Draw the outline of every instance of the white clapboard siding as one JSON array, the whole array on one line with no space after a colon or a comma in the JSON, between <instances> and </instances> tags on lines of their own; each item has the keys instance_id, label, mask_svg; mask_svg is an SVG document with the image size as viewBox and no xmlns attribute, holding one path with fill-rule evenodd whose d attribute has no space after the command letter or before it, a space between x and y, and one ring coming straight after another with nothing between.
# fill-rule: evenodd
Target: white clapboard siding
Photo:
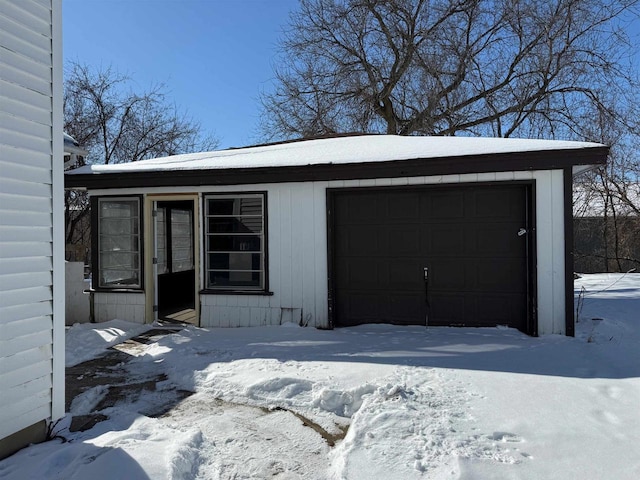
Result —
<instances>
[{"instance_id":1,"label":"white clapboard siding","mask_svg":"<svg viewBox=\"0 0 640 480\"><path fill-rule=\"evenodd\" d=\"M22 368L30 364L34 364L51 359L52 355L52 347L50 344L34 349L26 349L14 354L14 355L0 357L0 378L14 370ZM38 376L31 379L25 378L22 384L28 384L30 381L41 377ZM3 397L10 394L10 391L2 390Z\"/></svg>"},{"instance_id":2,"label":"white clapboard siding","mask_svg":"<svg viewBox=\"0 0 640 480\"><path fill-rule=\"evenodd\" d=\"M4 291L0 291L0 303L2 309L17 306L27 306L35 302L47 302L53 300L51 286L39 286L35 287L23 288L18 290ZM3 315L3 310L0 311Z\"/></svg>"},{"instance_id":3,"label":"white clapboard siding","mask_svg":"<svg viewBox=\"0 0 640 480\"><path fill-rule=\"evenodd\" d=\"M0 242L2 246L0 249L0 258L24 258L28 256L45 256L51 258L52 256L52 248L50 244L39 242Z\"/></svg>"},{"instance_id":4,"label":"white clapboard siding","mask_svg":"<svg viewBox=\"0 0 640 480\"><path fill-rule=\"evenodd\" d=\"M39 152L32 149L22 149L5 146L0 139L0 159L2 159L4 165L10 163L14 163L19 166L43 168L50 170L51 168L51 162L50 153L43 151Z\"/></svg>"},{"instance_id":5,"label":"white clapboard siding","mask_svg":"<svg viewBox=\"0 0 640 480\"><path fill-rule=\"evenodd\" d=\"M42 306L38 305L39 308L29 307L31 308L13 308L13 318L10 317L12 308L4 310L8 314L0 320L0 341L9 341L14 338L27 336L34 332L46 331L50 328L51 320L49 313L51 310L51 305L47 305L47 303L43 301ZM20 318L16 319L16 313L25 311L32 312L35 316L28 318Z\"/></svg>"},{"instance_id":6,"label":"white clapboard siding","mask_svg":"<svg viewBox=\"0 0 640 480\"><path fill-rule=\"evenodd\" d=\"M26 366L21 368L17 368L8 372L0 377L3 384L8 388L16 387L24 383L24 379L27 378L31 379L40 378L51 374L51 359L46 359L35 363L30 363Z\"/></svg>"},{"instance_id":7,"label":"white clapboard siding","mask_svg":"<svg viewBox=\"0 0 640 480\"><path fill-rule=\"evenodd\" d=\"M47 393L41 392L36 396L30 397L29 401L21 404L19 409L20 413L11 417L8 410L2 415L7 417L5 423L0 424L0 438L3 438L24 428L24 425L30 426L34 424L34 419L46 419L50 414L51 408Z\"/></svg>"},{"instance_id":8,"label":"white clapboard siding","mask_svg":"<svg viewBox=\"0 0 640 480\"><path fill-rule=\"evenodd\" d=\"M38 348L50 344L52 341L52 337L51 330L46 329L42 329L35 332L29 332L28 334L21 336L20 342L17 342L12 339L10 340L0 340L0 350L3 354L8 356L13 355L25 349L29 349Z\"/></svg>"},{"instance_id":9,"label":"white clapboard siding","mask_svg":"<svg viewBox=\"0 0 640 480\"><path fill-rule=\"evenodd\" d=\"M0 0L0 398L0 440L34 424L59 417L64 411L64 244L62 217L62 165L61 10L61 0Z\"/></svg>"},{"instance_id":10,"label":"white clapboard siding","mask_svg":"<svg viewBox=\"0 0 640 480\"><path fill-rule=\"evenodd\" d=\"M7 99L15 101L27 107L30 107L42 110L46 110L52 100L47 101L47 96L44 94L9 81L0 76L0 90ZM20 113L19 117L27 118L27 113ZM39 117L34 119L35 122ZM50 118L47 122L51 122Z\"/></svg>"},{"instance_id":11,"label":"white clapboard siding","mask_svg":"<svg viewBox=\"0 0 640 480\"><path fill-rule=\"evenodd\" d=\"M47 184L51 184L52 180L52 176L50 168L49 169L41 166L33 166L0 160L0 170L5 178L17 179L31 177L34 182Z\"/></svg>"},{"instance_id":12,"label":"white clapboard siding","mask_svg":"<svg viewBox=\"0 0 640 480\"><path fill-rule=\"evenodd\" d=\"M52 271L52 259L47 256L34 256L36 257L19 258L21 257L0 258L0 270L5 274L28 273L35 273L45 271ZM3 321L0 318L0 323Z\"/></svg>"},{"instance_id":13,"label":"white clapboard siding","mask_svg":"<svg viewBox=\"0 0 640 480\"><path fill-rule=\"evenodd\" d=\"M31 227L29 226L45 227L49 228L51 224L51 212L31 212L33 211L22 212L18 209L12 210L4 210L0 209L0 225L13 226L24 226Z\"/></svg>"}]
</instances>

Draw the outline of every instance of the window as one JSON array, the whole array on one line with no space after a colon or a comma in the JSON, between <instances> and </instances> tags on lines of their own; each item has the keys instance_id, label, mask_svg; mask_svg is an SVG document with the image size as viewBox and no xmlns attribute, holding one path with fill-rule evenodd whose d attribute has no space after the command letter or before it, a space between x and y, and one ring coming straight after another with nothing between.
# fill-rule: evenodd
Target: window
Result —
<instances>
[{"instance_id":1,"label":"window","mask_svg":"<svg viewBox=\"0 0 640 480\"><path fill-rule=\"evenodd\" d=\"M141 268L140 209L140 198L98 198L98 286L105 288L141 288Z\"/></svg>"},{"instance_id":2,"label":"window","mask_svg":"<svg viewBox=\"0 0 640 480\"><path fill-rule=\"evenodd\" d=\"M156 227L157 235L157 261L159 274L187 271L194 269L193 239L193 221L192 202L160 202L157 209ZM191 207L185 204L191 203Z\"/></svg>"},{"instance_id":3,"label":"window","mask_svg":"<svg viewBox=\"0 0 640 480\"><path fill-rule=\"evenodd\" d=\"M205 198L206 262L206 285L209 290L266 290L265 259L265 231L264 218L266 198L264 193L250 193L252 194L210 195Z\"/></svg>"}]
</instances>

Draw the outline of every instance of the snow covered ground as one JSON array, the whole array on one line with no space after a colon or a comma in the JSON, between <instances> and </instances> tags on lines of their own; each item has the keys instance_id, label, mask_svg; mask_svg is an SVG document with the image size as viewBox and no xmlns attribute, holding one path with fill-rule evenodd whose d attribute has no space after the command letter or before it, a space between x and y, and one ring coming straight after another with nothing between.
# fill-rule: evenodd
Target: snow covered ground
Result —
<instances>
[{"instance_id":1,"label":"snow covered ground","mask_svg":"<svg viewBox=\"0 0 640 480\"><path fill-rule=\"evenodd\" d=\"M191 327L144 346L123 366L133 377L166 374L155 390L102 410L109 419L84 432L69 432L70 414L57 425L55 432L67 439L31 446L0 462L0 479L296 479L450 479L640 479L640 274L585 276L576 282L576 296L584 286L576 338L553 336L531 338L511 329L467 329L400 327L378 325L323 331L295 326L210 330ZM126 323L76 325L67 332L69 365L99 353L124 334ZM159 417L141 414L150 403L177 388L196 392ZM95 387L72 404L72 414L88 413L104 396L104 387Z\"/></svg>"}]
</instances>

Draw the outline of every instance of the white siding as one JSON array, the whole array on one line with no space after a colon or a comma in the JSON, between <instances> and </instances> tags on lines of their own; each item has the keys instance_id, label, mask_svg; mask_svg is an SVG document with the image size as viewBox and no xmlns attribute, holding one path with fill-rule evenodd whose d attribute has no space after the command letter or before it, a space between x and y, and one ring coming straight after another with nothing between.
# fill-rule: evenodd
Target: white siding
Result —
<instances>
[{"instance_id":1,"label":"white siding","mask_svg":"<svg viewBox=\"0 0 640 480\"><path fill-rule=\"evenodd\" d=\"M536 224L538 291L538 328L540 334L564 333L564 243L562 170L555 171L508 172L420 177L274 184L171 189L171 193L186 192L218 192L267 191L268 215L268 231L269 287L273 296L228 295L201 295L201 327L222 327L276 325L289 321L306 323L312 326L326 327L328 320L327 248L326 217L326 188L408 185L448 184L524 180L536 180ZM124 194L132 192L124 190L109 190L109 194ZM167 192L167 189L147 189L145 193Z\"/></svg>"},{"instance_id":2,"label":"white siding","mask_svg":"<svg viewBox=\"0 0 640 480\"><path fill-rule=\"evenodd\" d=\"M141 293L117 292L93 292L94 321L103 322L115 319L119 319L141 324L145 323L145 295Z\"/></svg>"},{"instance_id":3,"label":"white siding","mask_svg":"<svg viewBox=\"0 0 640 480\"><path fill-rule=\"evenodd\" d=\"M539 334L565 333L564 310L565 305L564 288L564 231L563 208L564 201L563 190L563 170L536 172L537 186L536 191L537 255L538 320Z\"/></svg>"},{"instance_id":4,"label":"white siding","mask_svg":"<svg viewBox=\"0 0 640 480\"><path fill-rule=\"evenodd\" d=\"M43 420L56 418L64 414L64 231L62 205L62 115L61 4L59 0L41 2L0 0L0 307L0 439Z\"/></svg>"}]
</instances>

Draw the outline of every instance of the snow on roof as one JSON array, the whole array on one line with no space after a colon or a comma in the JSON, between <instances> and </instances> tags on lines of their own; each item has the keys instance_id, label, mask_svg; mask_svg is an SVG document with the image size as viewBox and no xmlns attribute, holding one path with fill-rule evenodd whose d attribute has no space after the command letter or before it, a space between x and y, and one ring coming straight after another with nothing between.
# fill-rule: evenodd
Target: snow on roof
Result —
<instances>
[{"instance_id":1,"label":"snow on roof","mask_svg":"<svg viewBox=\"0 0 640 480\"><path fill-rule=\"evenodd\" d=\"M176 155L123 164L101 165L91 165L68 172L68 174L116 173L163 171L232 169L272 167L291 167L312 165L343 164L478 155L555 150L567 150L584 149L605 146L595 143L568 141L505 138L373 135L355 136L318 139L226 150Z\"/></svg>"},{"instance_id":2,"label":"snow on roof","mask_svg":"<svg viewBox=\"0 0 640 480\"><path fill-rule=\"evenodd\" d=\"M65 132L63 132L63 145L65 155L80 155L84 156L88 155L88 151L81 146L74 138Z\"/></svg>"}]
</instances>

